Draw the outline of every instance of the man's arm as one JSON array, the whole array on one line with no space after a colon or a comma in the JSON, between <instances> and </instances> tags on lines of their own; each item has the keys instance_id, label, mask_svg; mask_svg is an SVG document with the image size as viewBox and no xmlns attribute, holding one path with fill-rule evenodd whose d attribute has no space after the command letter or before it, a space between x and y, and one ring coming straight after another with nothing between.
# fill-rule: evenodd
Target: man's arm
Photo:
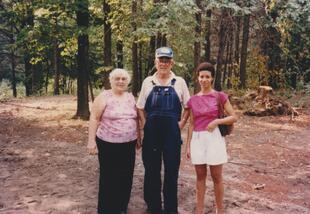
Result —
<instances>
[{"instance_id":1,"label":"man's arm","mask_svg":"<svg viewBox=\"0 0 310 214\"><path fill-rule=\"evenodd\" d=\"M183 129L189 117L190 113L190 112L188 108L185 108L182 115L181 119L178 124L179 124L180 130Z\"/></svg>"},{"instance_id":2,"label":"man's arm","mask_svg":"<svg viewBox=\"0 0 310 214\"><path fill-rule=\"evenodd\" d=\"M139 128L141 131L144 127L146 119L145 118L145 113L144 109L139 109L138 107L138 112L139 124Z\"/></svg>"}]
</instances>

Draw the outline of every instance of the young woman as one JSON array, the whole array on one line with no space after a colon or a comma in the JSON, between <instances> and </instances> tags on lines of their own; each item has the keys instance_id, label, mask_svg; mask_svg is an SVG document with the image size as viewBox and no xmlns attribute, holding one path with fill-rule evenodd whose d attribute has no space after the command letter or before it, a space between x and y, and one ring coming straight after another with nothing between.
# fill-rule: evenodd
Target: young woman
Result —
<instances>
[{"instance_id":1,"label":"young woman","mask_svg":"<svg viewBox=\"0 0 310 214\"><path fill-rule=\"evenodd\" d=\"M216 205L216 214L223 214L223 196L224 190L222 174L222 165L227 162L227 157L225 141L224 137L222 137L218 127L219 124L231 124L236 122L237 118L233 109L228 99L228 95L222 92L215 91L212 87L215 71L214 66L208 62L204 62L199 65L196 70L201 90L198 93L191 97L187 104L190 110L190 125L187 139L186 150L186 157L191 160L195 167L196 175L196 208L197 214L204 214L204 198L206 189L207 167L209 164L212 179L214 184L215 199ZM229 116L221 119L218 118L219 112L219 102L220 102Z\"/></svg>"},{"instance_id":2,"label":"young woman","mask_svg":"<svg viewBox=\"0 0 310 214\"><path fill-rule=\"evenodd\" d=\"M100 168L99 190L98 203L98 214L126 214L131 191L135 158L135 147L140 148L140 143L137 116L137 110L135 106L135 100L132 94L127 92L127 88L130 81L130 77L127 71L123 69L114 69L110 74L109 78L111 85L111 90L105 90L100 93L93 103L89 125L89 132L88 149L90 154L94 154L98 151L98 156Z\"/></svg>"}]
</instances>

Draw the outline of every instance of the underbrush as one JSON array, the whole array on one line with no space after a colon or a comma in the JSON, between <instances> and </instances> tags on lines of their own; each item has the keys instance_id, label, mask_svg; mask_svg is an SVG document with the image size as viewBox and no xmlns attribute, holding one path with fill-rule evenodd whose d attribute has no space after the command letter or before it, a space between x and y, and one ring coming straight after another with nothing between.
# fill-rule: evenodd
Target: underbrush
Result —
<instances>
[{"instance_id":1,"label":"underbrush","mask_svg":"<svg viewBox=\"0 0 310 214\"><path fill-rule=\"evenodd\" d=\"M5 101L14 98L13 93L12 87L10 81L8 80L2 80L0 83L0 101ZM25 88L23 84L19 83L16 87L17 93L17 98L21 98L25 97Z\"/></svg>"},{"instance_id":2,"label":"underbrush","mask_svg":"<svg viewBox=\"0 0 310 214\"><path fill-rule=\"evenodd\" d=\"M287 89L289 88L282 89L278 89L274 91L274 96L275 96L282 100L287 102L292 106L298 108L310 108L310 84L305 86L302 88L297 89L299 90ZM251 92L256 90L244 89L235 90L229 89L231 90L224 90L224 91L232 96L241 98L242 97Z\"/></svg>"}]
</instances>

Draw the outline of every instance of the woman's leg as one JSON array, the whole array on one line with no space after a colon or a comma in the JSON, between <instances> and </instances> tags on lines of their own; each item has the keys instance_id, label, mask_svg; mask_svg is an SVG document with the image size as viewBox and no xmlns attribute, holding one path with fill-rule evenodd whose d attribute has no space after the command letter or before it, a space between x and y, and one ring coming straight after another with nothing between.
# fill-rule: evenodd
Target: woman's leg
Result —
<instances>
[{"instance_id":1,"label":"woman's leg","mask_svg":"<svg viewBox=\"0 0 310 214\"><path fill-rule=\"evenodd\" d=\"M222 214L223 212L223 204L224 188L222 174L222 166L224 165L213 165L215 166L210 166L211 176L214 184L214 188L216 205L216 214Z\"/></svg>"},{"instance_id":2,"label":"woman's leg","mask_svg":"<svg viewBox=\"0 0 310 214\"><path fill-rule=\"evenodd\" d=\"M195 165L196 177L196 198L197 208L196 213L199 214L204 214L204 200L206 188L207 167L207 165L205 164L201 164L203 165Z\"/></svg>"},{"instance_id":3,"label":"woman's leg","mask_svg":"<svg viewBox=\"0 0 310 214\"><path fill-rule=\"evenodd\" d=\"M112 205L111 197L110 197L112 190L110 181L111 179L111 170L109 157L108 157L111 152L111 149L109 144L108 143L97 138L96 141L97 141L98 155L100 170L99 184L98 203L98 214L102 214L110 210Z\"/></svg>"},{"instance_id":4,"label":"woman's leg","mask_svg":"<svg viewBox=\"0 0 310 214\"><path fill-rule=\"evenodd\" d=\"M132 187L133 176L135 161L135 149L136 141L133 142L125 143L122 145L122 149L119 152L121 165L119 167L119 171L120 171L119 175L120 179L119 188L119 200L120 202L119 207L121 211L126 211L130 198L131 191Z\"/></svg>"}]
</instances>

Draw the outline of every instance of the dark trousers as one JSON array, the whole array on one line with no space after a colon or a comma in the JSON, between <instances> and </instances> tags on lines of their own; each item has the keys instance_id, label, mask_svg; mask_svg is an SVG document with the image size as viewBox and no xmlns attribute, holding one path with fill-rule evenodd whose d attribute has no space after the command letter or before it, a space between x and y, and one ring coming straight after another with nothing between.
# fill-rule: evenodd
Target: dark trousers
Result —
<instances>
[{"instance_id":1,"label":"dark trousers","mask_svg":"<svg viewBox=\"0 0 310 214\"><path fill-rule=\"evenodd\" d=\"M164 206L165 213L177 213L178 202L177 197L178 173L179 173L180 157L181 144L180 131L176 120L169 118L153 118L148 120L144 129L145 134L144 137L142 153L143 161L145 169L144 186L144 198L150 211L156 212L162 208L161 203L161 166L163 160L164 166L164 182L163 186Z\"/></svg>"},{"instance_id":2,"label":"dark trousers","mask_svg":"<svg viewBox=\"0 0 310 214\"><path fill-rule=\"evenodd\" d=\"M135 159L135 149L136 141L125 143L111 143L103 141L98 138L96 138L97 145L98 149L98 156L100 168L99 190L98 201L98 214L118 214L127 210L131 192Z\"/></svg>"}]
</instances>

